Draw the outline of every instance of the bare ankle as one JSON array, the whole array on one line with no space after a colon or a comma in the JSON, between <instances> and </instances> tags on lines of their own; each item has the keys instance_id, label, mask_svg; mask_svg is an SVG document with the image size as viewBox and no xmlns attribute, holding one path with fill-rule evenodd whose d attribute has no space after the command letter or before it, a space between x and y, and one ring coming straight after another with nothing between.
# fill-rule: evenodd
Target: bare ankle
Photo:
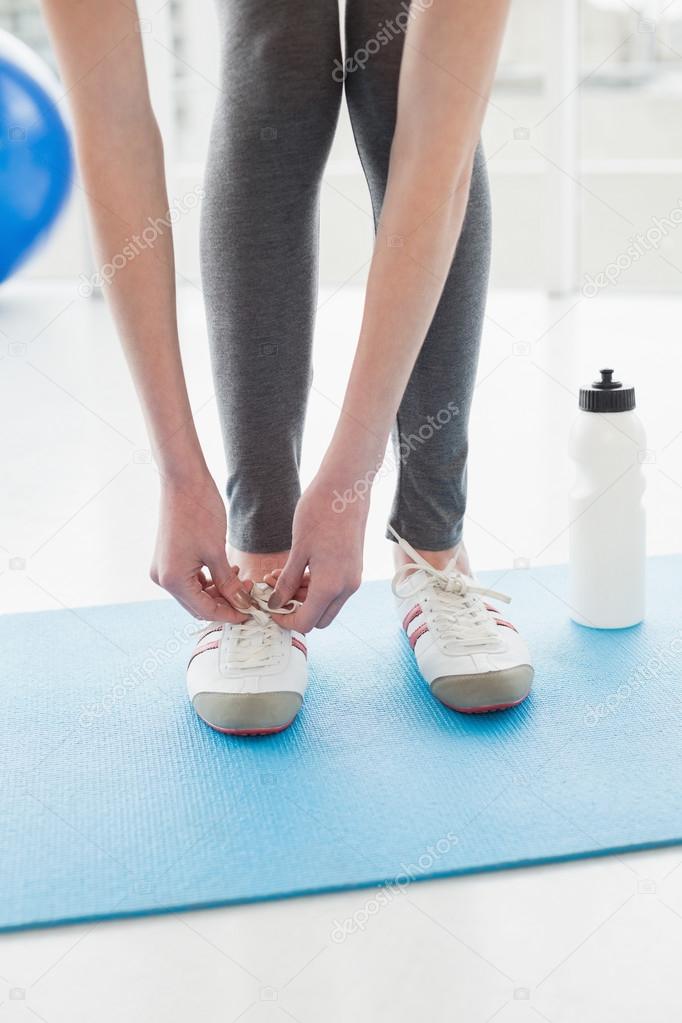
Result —
<instances>
[{"instance_id":1,"label":"bare ankle","mask_svg":"<svg viewBox=\"0 0 682 1023\"><path fill-rule=\"evenodd\" d=\"M228 550L228 556L230 564L239 567L239 574L242 579L249 579L255 582L261 582L265 576L277 569L282 568L288 559L289 551L270 553L245 552L230 546Z\"/></svg>"},{"instance_id":2,"label":"bare ankle","mask_svg":"<svg viewBox=\"0 0 682 1023\"><path fill-rule=\"evenodd\" d=\"M465 575L471 575L471 568L467 550L462 540L457 545L440 551L432 551L415 548L418 554L431 565L438 569L444 569L450 561L454 559L457 569ZM394 548L394 561L396 568L411 562L411 557L395 543Z\"/></svg>"}]
</instances>

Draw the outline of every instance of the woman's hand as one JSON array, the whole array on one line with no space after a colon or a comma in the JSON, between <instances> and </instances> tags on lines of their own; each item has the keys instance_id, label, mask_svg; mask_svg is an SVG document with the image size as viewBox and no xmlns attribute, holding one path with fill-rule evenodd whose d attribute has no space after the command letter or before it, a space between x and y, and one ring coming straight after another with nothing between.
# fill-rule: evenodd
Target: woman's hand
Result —
<instances>
[{"instance_id":1,"label":"woman's hand","mask_svg":"<svg viewBox=\"0 0 682 1023\"><path fill-rule=\"evenodd\" d=\"M163 144L149 96L140 26L136 4L108 2L93 5L66 0L42 0L74 120L80 179L89 205L96 244L96 263L117 268L104 286L145 415L153 453L163 478L159 529L151 576L198 618L237 622L247 620L236 608L247 606L248 596L227 561L225 551L225 508L204 463L187 392L178 340L171 208L166 191ZM130 237L145 235L150 223L160 225L153 240L131 258L120 260L130 249Z\"/></svg>"},{"instance_id":2,"label":"woman's hand","mask_svg":"<svg viewBox=\"0 0 682 1023\"><path fill-rule=\"evenodd\" d=\"M292 548L287 563L278 575L276 588L270 600L271 608L279 608L293 597L304 598L302 606L292 614L276 616L279 625L305 633L315 627L324 628L332 622L349 596L357 590L361 581L364 536L369 500L357 497L352 501L344 503L336 487L316 478L300 498L294 515Z\"/></svg>"},{"instance_id":3,"label":"woman's hand","mask_svg":"<svg viewBox=\"0 0 682 1023\"><path fill-rule=\"evenodd\" d=\"M242 612L250 607L248 592L251 583L240 581L237 568L229 565L226 555L226 515L224 503L212 479L208 476L191 483L162 480L160 512L155 551L150 573L153 581L171 593L189 612L200 619L242 623L248 619ZM209 579L203 570L208 569Z\"/></svg>"}]
</instances>

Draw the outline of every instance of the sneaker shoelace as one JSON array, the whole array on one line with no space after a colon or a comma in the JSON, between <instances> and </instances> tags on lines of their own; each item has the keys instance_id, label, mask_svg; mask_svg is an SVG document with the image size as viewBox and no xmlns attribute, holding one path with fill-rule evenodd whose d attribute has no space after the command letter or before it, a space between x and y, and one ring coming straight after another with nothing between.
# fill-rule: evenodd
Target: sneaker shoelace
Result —
<instances>
[{"instance_id":1,"label":"sneaker shoelace","mask_svg":"<svg viewBox=\"0 0 682 1023\"><path fill-rule=\"evenodd\" d=\"M496 626L482 597L488 597L508 603L512 600L509 596L477 584L458 570L454 558L442 569L437 569L428 562L389 526L399 545L412 560L397 570L392 582L392 591L400 599L416 596L428 585L431 616L433 625L446 652L456 652L463 645L472 646L487 645L500 642Z\"/></svg>"},{"instance_id":2,"label":"sneaker shoelace","mask_svg":"<svg viewBox=\"0 0 682 1023\"><path fill-rule=\"evenodd\" d=\"M251 619L241 624L211 622L198 633L203 636L229 624L229 637L227 651L227 667L239 669L268 667L276 662L282 649L282 630L273 616L280 614L292 614L302 603L293 598L279 609L268 608L268 601L274 589L265 583L254 583L250 595L252 606L248 613Z\"/></svg>"}]
</instances>

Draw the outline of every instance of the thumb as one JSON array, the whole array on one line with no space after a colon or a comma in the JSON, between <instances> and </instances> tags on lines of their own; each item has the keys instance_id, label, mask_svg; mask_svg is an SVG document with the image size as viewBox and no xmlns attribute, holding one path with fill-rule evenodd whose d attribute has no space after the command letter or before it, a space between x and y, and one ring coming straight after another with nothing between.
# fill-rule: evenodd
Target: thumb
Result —
<instances>
[{"instance_id":1,"label":"thumb","mask_svg":"<svg viewBox=\"0 0 682 1023\"><path fill-rule=\"evenodd\" d=\"M215 553L211 558L206 560L206 565L209 570L213 582L216 588L222 595L235 609L243 612L250 610L251 604L250 598L239 578L237 570L229 565L225 551Z\"/></svg>"},{"instance_id":2,"label":"thumb","mask_svg":"<svg viewBox=\"0 0 682 1023\"><path fill-rule=\"evenodd\" d=\"M294 547L290 553L288 559L277 580L275 589L269 600L268 605L271 609L276 610L280 608L290 600L299 589L307 564L307 555L301 550Z\"/></svg>"}]
</instances>

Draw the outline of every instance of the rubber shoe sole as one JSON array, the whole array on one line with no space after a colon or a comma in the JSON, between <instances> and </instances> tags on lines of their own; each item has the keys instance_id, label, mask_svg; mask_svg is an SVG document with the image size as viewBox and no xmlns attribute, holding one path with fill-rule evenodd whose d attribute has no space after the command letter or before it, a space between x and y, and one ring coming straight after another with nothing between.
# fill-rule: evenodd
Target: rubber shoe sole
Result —
<instances>
[{"instance_id":1,"label":"rubber shoe sole","mask_svg":"<svg viewBox=\"0 0 682 1023\"><path fill-rule=\"evenodd\" d=\"M293 691L273 693L233 694L198 693L192 701L196 713L210 727L224 734L239 735L263 735L272 734L285 730L295 719L302 705L302 697Z\"/></svg>"},{"instance_id":2,"label":"rubber shoe sole","mask_svg":"<svg viewBox=\"0 0 682 1023\"><path fill-rule=\"evenodd\" d=\"M534 674L533 668L529 665L520 665L512 668L483 673L439 677L432 682L430 688L434 697L447 707L461 713L485 713L512 708L523 702L530 693Z\"/></svg>"}]
</instances>

